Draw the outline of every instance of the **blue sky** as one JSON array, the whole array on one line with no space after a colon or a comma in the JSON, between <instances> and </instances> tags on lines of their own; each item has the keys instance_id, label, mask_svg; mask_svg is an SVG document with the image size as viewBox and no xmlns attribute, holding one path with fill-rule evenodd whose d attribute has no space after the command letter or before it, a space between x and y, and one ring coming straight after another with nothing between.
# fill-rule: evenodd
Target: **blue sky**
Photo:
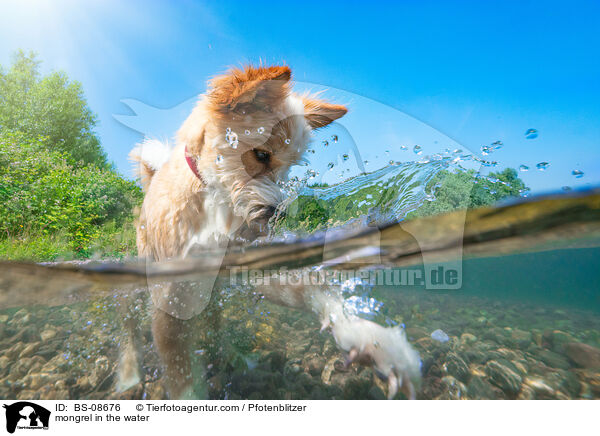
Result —
<instances>
[{"instance_id":1,"label":"blue sky","mask_svg":"<svg viewBox=\"0 0 600 436\"><path fill-rule=\"evenodd\" d=\"M338 126L318 137L319 141L341 128L347 130L373 168L375 156L403 160L415 159L415 155L398 149L400 145L422 144L426 153L457 144L472 151L500 139L505 146L489 157L505 166L527 165L533 169L521 176L536 191L600 184L600 31L600 1L541 2L443 1L353 2L300 2L84 1L6 1L0 5L0 64L8 65L12 51L21 48L39 51L45 70L60 69L83 83L90 107L99 115L98 133L109 156L123 173L130 174L126 155L141 134L115 120L113 114L132 114L121 99L133 99L161 109L176 107L206 89L206 79L230 66L261 59L268 63L288 63L301 87L332 88L326 95L349 104L351 113ZM530 128L538 129L539 137L529 141L523 134ZM535 164L546 160L551 165L545 172L535 171ZM583 170L586 176L576 180L570 171ZM178 126L164 126L166 136ZM176 125L178 116L164 118Z\"/></svg>"}]
</instances>

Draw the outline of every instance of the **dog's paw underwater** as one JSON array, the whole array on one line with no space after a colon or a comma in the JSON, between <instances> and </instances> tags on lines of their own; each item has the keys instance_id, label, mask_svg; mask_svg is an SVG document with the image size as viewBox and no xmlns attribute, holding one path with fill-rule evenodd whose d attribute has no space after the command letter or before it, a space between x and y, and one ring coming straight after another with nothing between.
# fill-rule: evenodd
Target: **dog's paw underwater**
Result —
<instances>
[{"instance_id":1,"label":"dog's paw underwater","mask_svg":"<svg viewBox=\"0 0 600 436\"><path fill-rule=\"evenodd\" d=\"M421 380L421 362L419 354L410 344L403 329L399 326L393 327L384 327L376 323L345 312L342 300L331 296L324 295L314 297L314 310L320 314L322 322L322 330L330 328L338 347L346 353L347 357L346 362L349 366L352 362L373 367L380 378L387 380L388 386L388 399L394 398L400 389L408 399L416 399L416 392Z\"/></svg>"}]
</instances>

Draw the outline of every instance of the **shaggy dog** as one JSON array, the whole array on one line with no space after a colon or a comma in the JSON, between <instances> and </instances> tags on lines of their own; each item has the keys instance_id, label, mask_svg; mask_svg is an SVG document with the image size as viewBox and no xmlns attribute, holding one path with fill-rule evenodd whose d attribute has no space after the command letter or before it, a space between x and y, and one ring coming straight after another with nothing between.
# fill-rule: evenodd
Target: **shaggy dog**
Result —
<instances>
[{"instance_id":1,"label":"shaggy dog","mask_svg":"<svg viewBox=\"0 0 600 436\"><path fill-rule=\"evenodd\" d=\"M287 66L257 67L248 66L241 69L233 69L211 80L208 89L177 133L176 143L173 149L157 141L144 141L129 154L135 162L145 194L137 228L138 254L153 262L185 257L192 247L225 248L232 238L241 238L249 241L266 234L268 222L283 198L279 183L285 181L290 167L300 162L313 130L326 126L348 112L344 106L329 103L308 95L298 95L292 91L291 72ZM403 330L384 328L374 323L344 314L340 294L316 288L271 285L259 289L266 297L278 303L316 312L325 327L330 327L339 346L348 353L348 359L371 364L388 381L390 397L401 387L411 399L415 396L413 382L419 379L419 356L408 344ZM205 308L215 280L209 277L200 284L164 283L150 286L154 305L152 330L157 351L165 367L164 379L170 398L193 398L190 344L190 320ZM129 335L122 348L118 386L121 391L139 382L139 362L133 325L126 326ZM219 268L219 259L215 259L215 271Z\"/></svg>"}]
</instances>

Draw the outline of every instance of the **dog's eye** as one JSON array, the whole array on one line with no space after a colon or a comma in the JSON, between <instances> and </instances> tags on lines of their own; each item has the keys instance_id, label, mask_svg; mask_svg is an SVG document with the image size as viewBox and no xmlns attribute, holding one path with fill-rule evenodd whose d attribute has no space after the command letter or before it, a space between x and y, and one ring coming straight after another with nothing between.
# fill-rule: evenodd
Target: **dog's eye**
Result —
<instances>
[{"instance_id":1,"label":"dog's eye","mask_svg":"<svg viewBox=\"0 0 600 436\"><path fill-rule=\"evenodd\" d=\"M253 151L257 160L262 163L268 163L270 160L270 153L266 151L257 149L254 149Z\"/></svg>"}]
</instances>

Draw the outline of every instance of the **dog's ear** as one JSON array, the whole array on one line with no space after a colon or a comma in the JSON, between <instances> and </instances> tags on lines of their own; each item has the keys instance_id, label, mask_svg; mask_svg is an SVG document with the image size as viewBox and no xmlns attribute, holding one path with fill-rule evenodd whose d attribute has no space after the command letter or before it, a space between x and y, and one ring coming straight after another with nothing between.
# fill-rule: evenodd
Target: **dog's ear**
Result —
<instances>
[{"instance_id":1,"label":"dog's ear","mask_svg":"<svg viewBox=\"0 0 600 436\"><path fill-rule=\"evenodd\" d=\"M347 109L344 105L333 104L322 100L309 97L302 97L305 113L305 117L309 125L314 129L321 128L326 126L337 119L339 119L347 113Z\"/></svg>"},{"instance_id":2,"label":"dog's ear","mask_svg":"<svg viewBox=\"0 0 600 436\"><path fill-rule=\"evenodd\" d=\"M192 112L184 122L178 131L177 134L178 141L186 144L187 150L189 153L195 156L200 156L205 139L205 117L202 109L200 105L197 105Z\"/></svg>"},{"instance_id":3,"label":"dog's ear","mask_svg":"<svg viewBox=\"0 0 600 436\"><path fill-rule=\"evenodd\" d=\"M236 112L242 114L251 113L258 110L267 111L280 102L289 94L290 89L291 71L289 67L285 66L259 67L248 66L242 69L233 69L224 75L218 76L210 81L207 95L214 108L223 113Z\"/></svg>"}]
</instances>

